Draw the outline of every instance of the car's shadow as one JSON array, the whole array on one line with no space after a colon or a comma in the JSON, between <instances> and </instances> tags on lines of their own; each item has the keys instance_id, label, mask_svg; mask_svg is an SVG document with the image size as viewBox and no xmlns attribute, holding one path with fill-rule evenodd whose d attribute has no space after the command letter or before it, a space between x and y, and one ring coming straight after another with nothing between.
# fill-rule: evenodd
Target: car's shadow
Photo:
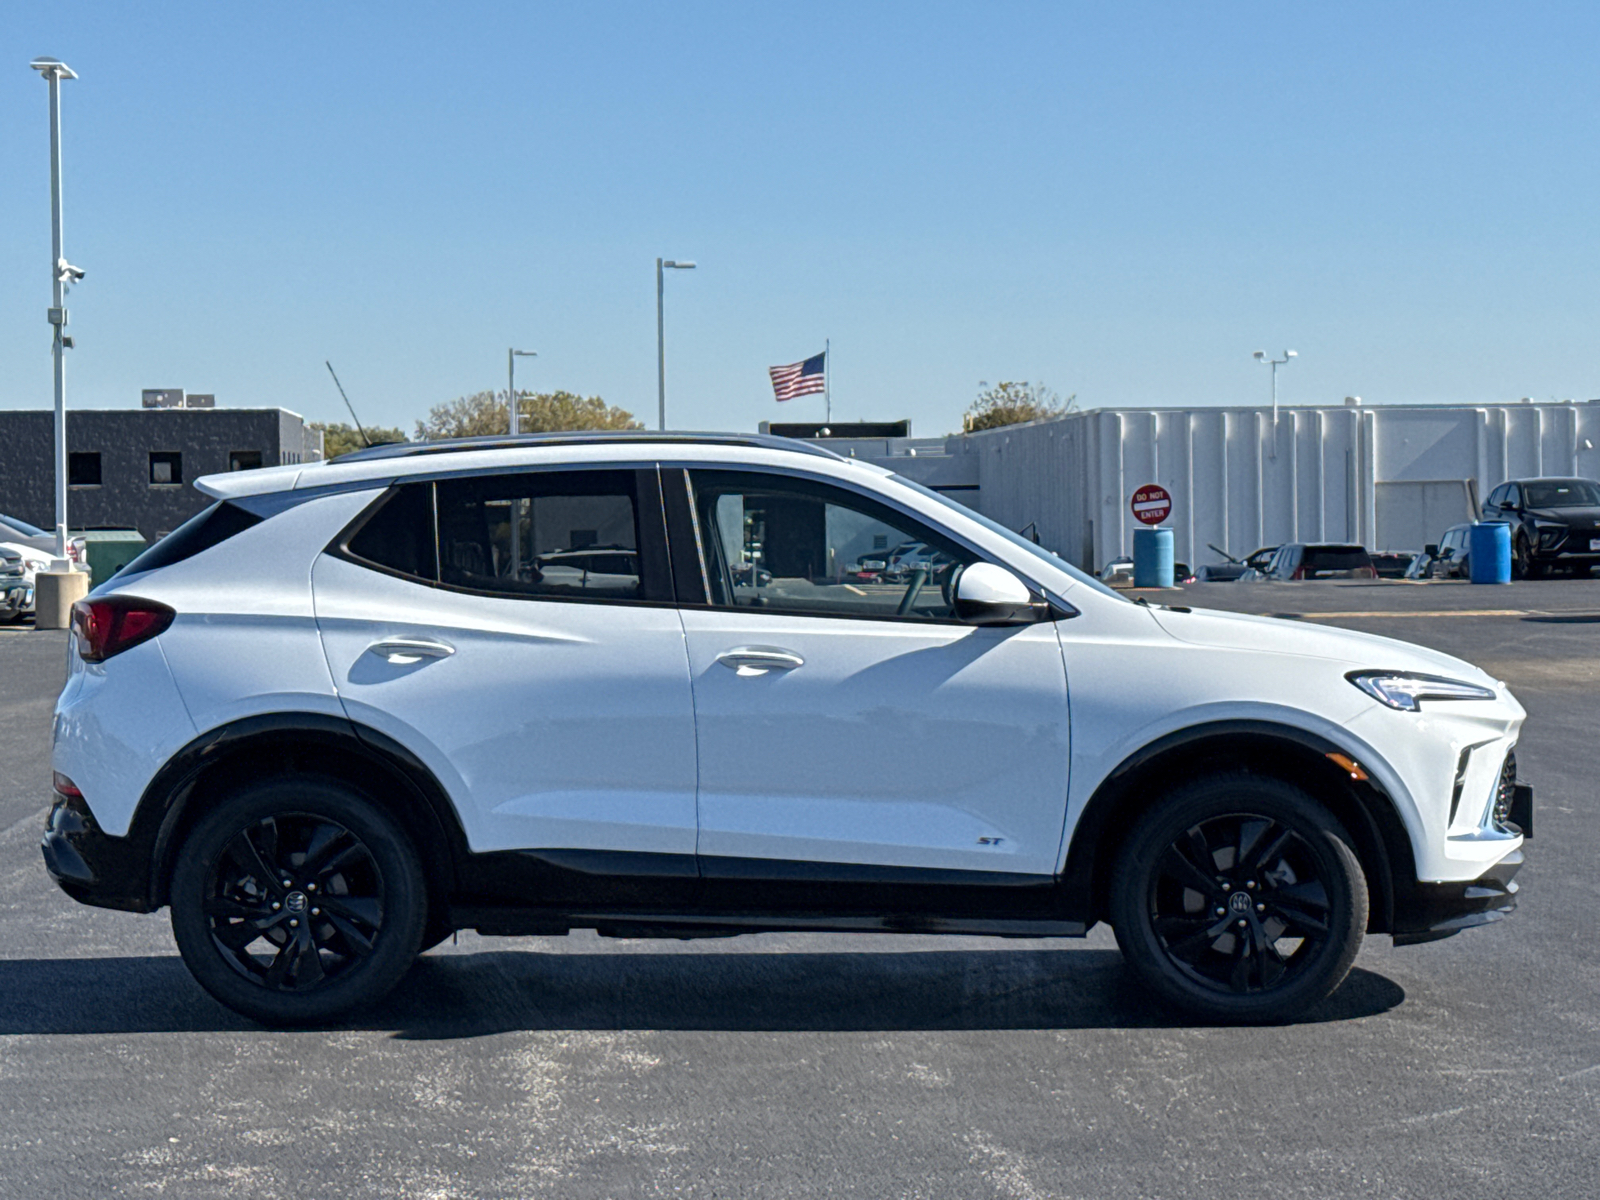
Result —
<instances>
[{"instance_id":1,"label":"car's shadow","mask_svg":"<svg viewBox=\"0 0 1600 1200\"><path fill-rule=\"evenodd\" d=\"M886 1031L1166 1028L1194 1025L1152 1002L1132 978L1115 950L1030 950L885 952L559 953L516 951L430 955L421 959L389 999L336 1027L390 1031L403 1038L444 1039L526 1030ZM195 984L177 956L0 960L0 1035L233 1031L257 1027L218 1005ZM1304 1016L1307 1023L1348 1020L1386 1012L1405 1000L1403 988L1382 975L1357 968L1331 998Z\"/></svg>"}]
</instances>

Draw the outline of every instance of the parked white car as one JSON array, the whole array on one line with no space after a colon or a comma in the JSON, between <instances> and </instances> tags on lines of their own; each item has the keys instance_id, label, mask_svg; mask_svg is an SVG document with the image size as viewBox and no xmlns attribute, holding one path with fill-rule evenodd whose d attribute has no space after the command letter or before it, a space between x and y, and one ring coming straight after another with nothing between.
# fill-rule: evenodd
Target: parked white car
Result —
<instances>
[{"instance_id":1,"label":"parked white car","mask_svg":"<svg viewBox=\"0 0 1600 1200\"><path fill-rule=\"evenodd\" d=\"M8 574L0 580L0 621L16 621L35 611L36 574L49 569L50 558L30 544L0 541L0 553L8 559L14 559L17 571L15 578Z\"/></svg>"},{"instance_id":2,"label":"parked white car","mask_svg":"<svg viewBox=\"0 0 1600 1200\"><path fill-rule=\"evenodd\" d=\"M1343 980L1367 932L1426 942L1509 913L1533 805L1512 753L1525 712L1502 684L1465 662L1431 650L1334 628L1131 602L1013 532L883 469L784 439L625 433L385 446L318 463L207 477L198 485L218 502L137 558L75 609L70 673L55 710L53 806L42 850L52 877L82 902L143 912L169 905L178 948L197 979L221 1002L265 1022L320 1021L386 994L420 951L455 931L676 937L793 929L1075 937L1108 919L1136 975L1165 1001L1212 1020L1280 1020L1318 1003ZM954 562L948 585L860 586L828 569L852 545L931 546ZM606 546L603 589L560 556ZM763 575L734 580L759 540Z\"/></svg>"}]
</instances>

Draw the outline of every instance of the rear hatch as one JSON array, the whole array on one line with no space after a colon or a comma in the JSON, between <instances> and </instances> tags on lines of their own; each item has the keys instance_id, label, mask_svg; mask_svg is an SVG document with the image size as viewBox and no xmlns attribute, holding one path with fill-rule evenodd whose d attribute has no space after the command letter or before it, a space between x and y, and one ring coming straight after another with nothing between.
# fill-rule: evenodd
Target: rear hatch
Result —
<instances>
[{"instance_id":1,"label":"rear hatch","mask_svg":"<svg viewBox=\"0 0 1600 1200\"><path fill-rule=\"evenodd\" d=\"M1376 573L1370 556L1364 548L1358 545L1307 545L1295 575L1297 579L1318 580L1349 578L1376 579Z\"/></svg>"}]
</instances>

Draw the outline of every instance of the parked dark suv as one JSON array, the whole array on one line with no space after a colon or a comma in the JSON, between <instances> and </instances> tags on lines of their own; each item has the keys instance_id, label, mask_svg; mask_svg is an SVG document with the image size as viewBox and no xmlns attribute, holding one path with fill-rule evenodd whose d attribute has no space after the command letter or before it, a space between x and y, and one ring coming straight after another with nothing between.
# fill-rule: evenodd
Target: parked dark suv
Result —
<instances>
[{"instance_id":1,"label":"parked dark suv","mask_svg":"<svg viewBox=\"0 0 1600 1200\"><path fill-rule=\"evenodd\" d=\"M1370 554L1360 545L1333 544L1290 544L1280 546L1264 573L1266 578L1277 580L1366 579L1378 578Z\"/></svg>"},{"instance_id":2,"label":"parked dark suv","mask_svg":"<svg viewBox=\"0 0 1600 1200\"><path fill-rule=\"evenodd\" d=\"M1483 507L1483 519L1511 524L1513 577L1536 578L1559 566L1581 574L1600 562L1600 482L1578 478L1537 478L1505 482L1491 492Z\"/></svg>"}]
</instances>

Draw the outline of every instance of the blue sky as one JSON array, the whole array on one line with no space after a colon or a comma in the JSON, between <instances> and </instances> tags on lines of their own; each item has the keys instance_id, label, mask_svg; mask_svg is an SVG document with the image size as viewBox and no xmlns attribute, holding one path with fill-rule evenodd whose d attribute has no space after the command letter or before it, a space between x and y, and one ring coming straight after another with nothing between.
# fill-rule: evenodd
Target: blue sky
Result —
<instances>
[{"instance_id":1,"label":"blue sky","mask_svg":"<svg viewBox=\"0 0 1600 1200\"><path fill-rule=\"evenodd\" d=\"M215 392L223 405L282 405L318 420L344 416L322 361L331 358L364 421L408 427L432 404L503 383L508 345L539 350L519 367L518 385L598 393L654 422L654 257L691 258L700 268L668 277L668 418L675 427L752 429L761 418L818 419L820 400L773 404L764 369L833 346L836 418L911 417L922 435L953 430L982 380L1040 379L1086 406L1264 402L1270 385L1251 350L1300 351L1279 377L1285 403L1489 401L1600 396L1600 249L1596 236L1599 5L975 4L94 4L6 5L0 39L0 407L49 406L47 88L26 65L35 54L62 57L82 78L64 85L67 256L89 271L69 300L78 348L69 354L69 402L86 407L136 406L143 386Z\"/></svg>"}]
</instances>

